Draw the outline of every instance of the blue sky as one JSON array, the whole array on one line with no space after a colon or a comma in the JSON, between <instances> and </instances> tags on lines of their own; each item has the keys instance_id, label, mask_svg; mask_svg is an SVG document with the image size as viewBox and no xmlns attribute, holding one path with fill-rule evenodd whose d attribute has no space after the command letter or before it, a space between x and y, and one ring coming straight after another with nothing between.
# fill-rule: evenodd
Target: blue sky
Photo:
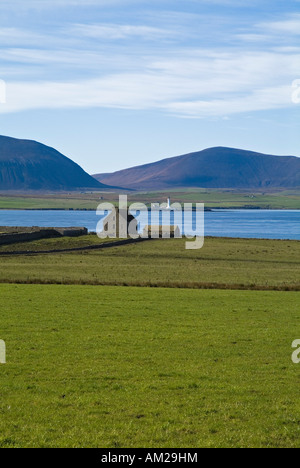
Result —
<instances>
[{"instance_id":1,"label":"blue sky","mask_svg":"<svg viewBox=\"0 0 300 468\"><path fill-rule=\"evenodd\" d=\"M275 154L292 154L300 156L300 105L292 102L292 82L300 78L300 0L253 0L246 2L234 0L0 0L0 78L6 82L7 93L6 104L0 103L0 134L37 140L56 148L80 164L90 173L108 172L214 146L229 146Z\"/></svg>"}]
</instances>

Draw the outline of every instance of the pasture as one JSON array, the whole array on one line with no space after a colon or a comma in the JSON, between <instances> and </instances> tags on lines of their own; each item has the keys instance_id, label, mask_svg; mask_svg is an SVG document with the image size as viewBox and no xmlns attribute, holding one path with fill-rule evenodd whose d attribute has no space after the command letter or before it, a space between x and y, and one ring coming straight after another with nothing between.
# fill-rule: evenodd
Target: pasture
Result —
<instances>
[{"instance_id":1,"label":"pasture","mask_svg":"<svg viewBox=\"0 0 300 468\"><path fill-rule=\"evenodd\" d=\"M300 447L299 367L291 362L291 343L299 334L299 292L213 291L86 286L24 285L0 285L1 305L0 337L5 339L7 346L7 364L0 366L1 392L0 447L147 447L164 448L179 447Z\"/></svg>"},{"instance_id":2,"label":"pasture","mask_svg":"<svg viewBox=\"0 0 300 468\"><path fill-rule=\"evenodd\" d=\"M74 239L70 238L54 239L4 246L0 246L0 282L109 285L190 288L300 290L299 272L300 262L300 241L291 241L240 239L206 238L203 250L185 250L185 239L150 240L142 243L102 250L55 254L41 254L42 250L71 248L102 243L96 236L88 236ZM35 255L17 255L1 256L2 252L15 250L37 250Z\"/></svg>"},{"instance_id":3,"label":"pasture","mask_svg":"<svg viewBox=\"0 0 300 468\"><path fill-rule=\"evenodd\" d=\"M140 202L144 202L149 205L154 202L164 203L169 195L173 202L186 203L205 203L205 206L211 208L253 208L257 207L263 209L300 209L300 191L296 189L292 190L271 190L265 189L259 192L235 190L195 189L179 189L173 190L154 192L128 192L128 199L130 203ZM114 203L118 203L118 193L105 192L79 193L46 193L38 192L33 194L24 193L20 194L16 193L14 194L0 193L0 209L25 210L35 209L84 210L96 210L98 204L107 201Z\"/></svg>"},{"instance_id":4,"label":"pasture","mask_svg":"<svg viewBox=\"0 0 300 468\"><path fill-rule=\"evenodd\" d=\"M300 367L292 363L292 342L299 337L299 308L300 294L299 273L300 243L295 241L207 238L203 249L198 251L184 250L184 239L158 240L101 250L51 254L44 254L43 250L60 249L99 244L100 240L95 235L76 239L52 239L0 247L0 294L1 299L0 338L6 342L8 364L0 365L0 447L196 448L203 447L300 447L300 406L299 399ZM29 255L1 254L19 248L36 252Z\"/></svg>"}]
</instances>

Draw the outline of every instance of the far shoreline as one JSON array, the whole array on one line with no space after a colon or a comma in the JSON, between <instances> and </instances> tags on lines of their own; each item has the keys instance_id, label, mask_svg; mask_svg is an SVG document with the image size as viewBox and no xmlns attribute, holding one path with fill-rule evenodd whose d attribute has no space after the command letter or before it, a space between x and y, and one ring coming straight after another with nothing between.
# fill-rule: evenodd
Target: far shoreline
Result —
<instances>
[{"instance_id":1,"label":"far shoreline","mask_svg":"<svg viewBox=\"0 0 300 468\"><path fill-rule=\"evenodd\" d=\"M205 212L231 211L250 211L248 212L255 211L300 211L300 208L277 208L255 207L206 207ZM98 208L93 209L85 208L0 208L0 212L3 211L56 211L60 212L64 211L69 212L69 211L80 212L95 212ZM152 211L149 207L147 211Z\"/></svg>"}]
</instances>

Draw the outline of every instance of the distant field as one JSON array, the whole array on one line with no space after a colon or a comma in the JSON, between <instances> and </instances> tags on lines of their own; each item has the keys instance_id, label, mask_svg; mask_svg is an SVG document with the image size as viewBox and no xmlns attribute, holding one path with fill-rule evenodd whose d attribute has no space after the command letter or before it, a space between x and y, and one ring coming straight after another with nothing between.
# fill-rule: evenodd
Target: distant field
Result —
<instances>
[{"instance_id":1,"label":"distant field","mask_svg":"<svg viewBox=\"0 0 300 468\"><path fill-rule=\"evenodd\" d=\"M167 197L170 196L173 202L204 202L208 208L249 208L258 207L264 209L300 209L300 190L293 190L281 192L270 192L250 193L252 192L243 193L236 191L224 191L197 189L192 189L163 192L131 193L128 196L129 202L141 202L150 204L154 202L165 202ZM118 194L110 193L97 194L99 193L83 194L78 193L62 194L50 194L30 196L26 195L12 196L6 196L0 195L0 209L81 209L96 210L98 204L104 201L111 201L116 204L118 200Z\"/></svg>"},{"instance_id":2,"label":"distant field","mask_svg":"<svg viewBox=\"0 0 300 468\"><path fill-rule=\"evenodd\" d=\"M208 291L78 286L0 285L1 302L0 337L7 343L7 364L0 366L1 395L0 408L0 447L91 447L124 448L151 447L160 448L231 447L299 447L300 404L299 399L299 368L291 362L291 342L299 336L299 293L227 291Z\"/></svg>"},{"instance_id":3,"label":"distant field","mask_svg":"<svg viewBox=\"0 0 300 468\"><path fill-rule=\"evenodd\" d=\"M22 196L18 197L10 197L0 196L0 209L28 210L37 209L61 209L63 210L76 209L80 210L85 209L95 210L100 202L94 199L88 199L83 197L77 196L78 197L68 198L63 196L61 197L57 196L56 198L48 197L26 197Z\"/></svg>"},{"instance_id":4,"label":"distant field","mask_svg":"<svg viewBox=\"0 0 300 468\"><path fill-rule=\"evenodd\" d=\"M173 202L198 202L205 203L206 206L210 208L250 208L257 207L263 209L300 209L300 190L270 193L243 193L235 191L230 191L198 190L178 190L172 193L166 192L160 192L143 194L145 200L150 202L157 199L159 201L164 201L169 194Z\"/></svg>"},{"instance_id":5,"label":"distant field","mask_svg":"<svg viewBox=\"0 0 300 468\"><path fill-rule=\"evenodd\" d=\"M300 241L291 241L240 239L206 238L204 248L200 250L185 250L185 239L150 240L143 243L109 249L66 254L53 254L29 256L0 256L0 282L9 282L114 285L190 288L273 289L284 289L300 290ZM39 250L53 248L67 248L99 241L97 237L90 236L80 239L62 239L0 247L0 251L18 249Z\"/></svg>"}]
</instances>

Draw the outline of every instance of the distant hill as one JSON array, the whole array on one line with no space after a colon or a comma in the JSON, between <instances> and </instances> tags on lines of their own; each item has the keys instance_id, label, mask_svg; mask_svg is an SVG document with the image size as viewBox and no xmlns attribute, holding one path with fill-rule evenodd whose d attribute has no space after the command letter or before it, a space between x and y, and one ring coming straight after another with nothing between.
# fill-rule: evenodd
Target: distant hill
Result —
<instances>
[{"instance_id":1,"label":"distant hill","mask_svg":"<svg viewBox=\"0 0 300 468\"><path fill-rule=\"evenodd\" d=\"M291 188L300 187L300 158L289 156L274 156L229 148L217 147L198 152L163 160L158 162L116 172L112 174L98 174L94 176L98 181L106 184L123 186L131 189L144 190L158 190L176 188L192 188L196 187L207 188L255 189L264 188Z\"/></svg>"},{"instance_id":2,"label":"distant hill","mask_svg":"<svg viewBox=\"0 0 300 468\"><path fill-rule=\"evenodd\" d=\"M34 141L22 140L0 136L0 190L64 190L95 189L108 188L89 175L78 165L54 149Z\"/></svg>"}]
</instances>

